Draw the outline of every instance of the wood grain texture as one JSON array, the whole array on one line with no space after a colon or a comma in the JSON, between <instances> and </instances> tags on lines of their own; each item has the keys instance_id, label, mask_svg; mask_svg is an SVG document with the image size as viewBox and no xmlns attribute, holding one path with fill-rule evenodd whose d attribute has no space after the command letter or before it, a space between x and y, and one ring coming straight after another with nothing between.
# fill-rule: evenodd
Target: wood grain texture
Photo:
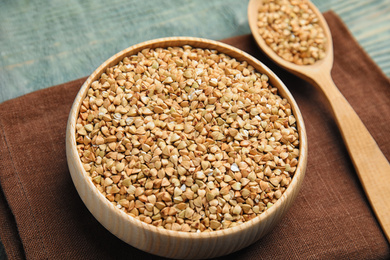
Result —
<instances>
[{"instance_id":1,"label":"wood grain texture","mask_svg":"<svg viewBox=\"0 0 390 260\"><path fill-rule=\"evenodd\" d=\"M150 41L125 49L104 62L87 80L81 88L75 100L70 113L66 133L67 160L70 172L77 191L91 213L110 231L119 238L133 246L150 253L162 256L181 259L186 258L208 258L225 255L246 247L262 237L274 227L285 214L296 197L304 177L307 160L307 147L306 132L301 114L291 94L277 76L260 62L249 55L238 49L222 43L204 39L185 37L172 37ZM224 230L212 232L197 233L177 232L158 228L135 219L113 206L95 187L91 179L83 168L76 149L75 126L81 103L91 83L101 75L107 67L116 64L126 56L136 53L145 48L181 46L187 44L196 47L214 49L242 61L246 61L258 71L269 76L271 84L279 89L279 94L287 99L292 106L292 110L297 119L300 147L299 161L296 172L289 187L279 200L269 209L257 217L238 226Z\"/></svg>"},{"instance_id":2,"label":"wood grain texture","mask_svg":"<svg viewBox=\"0 0 390 260\"><path fill-rule=\"evenodd\" d=\"M173 36L187 36L202 37L217 40L250 33L246 12L248 0L196 0L171 0L162 2L157 0L139 1L134 0L124 1L115 0L109 2L101 0L42 0L38 1L24 0L2 0L0 4L0 102L28 93L89 75L101 62L117 52L134 44L155 38ZM352 0L313 0L321 12L332 9L342 18L358 41L384 72L388 76L390 76L390 25L390 2L386 0L372 0L368 1Z\"/></svg>"},{"instance_id":3,"label":"wood grain texture","mask_svg":"<svg viewBox=\"0 0 390 260\"><path fill-rule=\"evenodd\" d=\"M140 1L134 0L124 1L114 0L109 2L101 0L71 0L67 1L55 0L42 0L38 1L18 0L16 1L0 1L0 102L40 89L90 75L102 62L114 54L134 44L156 38L172 36L193 36L214 39L222 39L249 32L246 16L246 10L247 2L240 0L221 0L213 1L205 0L193 1L189 0L149 1Z\"/></svg>"},{"instance_id":4,"label":"wood grain texture","mask_svg":"<svg viewBox=\"0 0 390 260\"><path fill-rule=\"evenodd\" d=\"M248 14L250 27L256 41L265 54L282 67L309 82L320 90L328 100L336 122L342 135L343 139L363 187L373 209L389 242L390 238L390 164L365 126L357 114L345 98L337 88L331 77L331 71L333 64L333 50L332 37L328 25L318 9L314 5L310 6L319 18L319 23L324 29L325 34L327 38L326 57L312 65L297 65L287 61L278 56L265 42L259 34L257 24L257 11L262 2L261 0L251 0L248 6Z\"/></svg>"},{"instance_id":5,"label":"wood grain texture","mask_svg":"<svg viewBox=\"0 0 390 260\"><path fill-rule=\"evenodd\" d=\"M369 55L379 66L386 75L390 78L390 46L388 43L390 40L390 1L386 0L370 0L366 1L356 0L348 0L344 1L336 0L329 0L325 1L321 0L312 0L312 1L322 13L323 12L330 9L340 16L358 42Z\"/></svg>"}]
</instances>

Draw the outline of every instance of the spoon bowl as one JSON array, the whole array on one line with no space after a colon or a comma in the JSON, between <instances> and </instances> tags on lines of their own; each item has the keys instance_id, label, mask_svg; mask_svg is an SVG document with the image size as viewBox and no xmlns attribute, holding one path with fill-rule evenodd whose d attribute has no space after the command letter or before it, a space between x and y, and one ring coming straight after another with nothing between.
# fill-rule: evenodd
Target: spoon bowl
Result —
<instances>
[{"instance_id":1,"label":"spoon bowl","mask_svg":"<svg viewBox=\"0 0 390 260\"><path fill-rule=\"evenodd\" d=\"M326 48L326 55L323 59L319 60L313 64L309 65L298 65L294 63L288 61L284 59L275 53L266 43L262 37L258 32L258 28L257 21L258 17L259 9L264 2L261 0L250 0L248 8L248 17L250 29L255 40L261 49L266 55L280 66L307 81L316 85L313 76L319 73L323 74L325 70L330 73L333 65L333 46L331 33L327 23L325 19L315 5L310 2L308 2L309 5L318 18L319 24L323 29L327 40L325 50Z\"/></svg>"},{"instance_id":2,"label":"spoon bowl","mask_svg":"<svg viewBox=\"0 0 390 260\"><path fill-rule=\"evenodd\" d=\"M387 239L390 243L390 199L390 165L386 158L369 132L359 117L332 80L331 71L333 64L333 49L332 38L330 30L325 19L319 10L309 0L307 3L311 9L318 18L319 24L323 29L327 39L325 57L311 65L299 65L285 60L274 52L266 43L258 31L258 21L259 7L263 4L263 0L250 0L248 7L248 19L250 28L254 38L261 50L271 59L280 66L307 81L318 88L324 95L327 99L331 108L336 122L341 133L353 164L368 199L373 209Z\"/></svg>"}]
</instances>

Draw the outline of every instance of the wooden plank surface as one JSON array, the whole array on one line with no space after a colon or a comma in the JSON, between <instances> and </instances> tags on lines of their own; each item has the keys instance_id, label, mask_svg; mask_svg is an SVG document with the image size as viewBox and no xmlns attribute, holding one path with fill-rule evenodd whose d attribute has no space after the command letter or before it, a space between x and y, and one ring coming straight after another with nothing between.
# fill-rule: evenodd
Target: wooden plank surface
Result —
<instances>
[{"instance_id":1,"label":"wooden plank surface","mask_svg":"<svg viewBox=\"0 0 390 260\"><path fill-rule=\"evenodd\" d=\"M218 40L238 35L250 33L247 21L247 0L203 0L193 1L173 0L161 2L156 0L143 1L129 0L131 1L75 0L64 1L58 0L43 0L39 1L21 0L0 0L0 102L40 89L62 83L88 75L100 64L117 52L136 43L155 38L169 36L195 36ZM361 45L381 68L386 75L390 76L390 14L390 0L380 0L361 1L356 0L312 0L322 12L332 9L343 19Z\"/></svg>"}]
</instances>

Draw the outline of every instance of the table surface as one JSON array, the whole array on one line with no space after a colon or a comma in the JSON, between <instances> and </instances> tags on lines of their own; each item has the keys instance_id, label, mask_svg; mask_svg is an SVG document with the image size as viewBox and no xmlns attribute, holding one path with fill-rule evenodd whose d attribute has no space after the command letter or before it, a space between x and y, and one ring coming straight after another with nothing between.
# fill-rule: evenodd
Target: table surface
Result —
<instances>
[{"instance_id":1,"label":"table surface","mask_svg":"<svg viewBox=\"0 0 390 260\"><path fill-rule=\"evenodd\" d=\"M250 33L247 17L247 8L248 0L200 0L138 1L134 0L124 1L114 0L110 1L96 0L43 0L39 1L21 0L0 0L0 103L27 93L86 76L96 69L102 62L119 51L136 43L155 38L171 36L191 36L208 38L217 40ZM340 16L360 44L389 78L390 76L390 0L312 0L322 12L332 10ZM3 249L0 245L0 260L5 256Z\"/></svg>"},{"instance_id":2,"label":"table surface","mask_svg":"<svg viewBox=\"0 0 390 260\"><path fill-rule=\"evenodd\" d=\"M119 51L136 43L155 38L170 36L190 36L203 37L217 40L250 33L247 18L247 1L239 0L171 0L162 2L157 0L141 1L132 0L126 1L113 0L109 2L101 0L43 0L39 1L21 0L0 0L0 103L24 94L89 75L93 71L108 58ZM322 12L332 9L341 17L361 45L381 68L386 75L390 75L390 0L385 0L312 0Z\"/></svg>"}]
</instances>

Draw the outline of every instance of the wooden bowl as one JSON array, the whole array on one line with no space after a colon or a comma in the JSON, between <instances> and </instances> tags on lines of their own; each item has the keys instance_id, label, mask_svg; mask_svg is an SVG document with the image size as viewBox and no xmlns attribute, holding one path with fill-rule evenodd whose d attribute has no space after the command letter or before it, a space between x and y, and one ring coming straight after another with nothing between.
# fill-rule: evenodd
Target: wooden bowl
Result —
<instances>
[{"instance_id":1,"label":"wooden bowl","mask_svg":"<svg viewBox=\"0 0 390 260\"><path fill-rule=\"evenodd\" d=\"M307 138L302 116L294 99L284 84L272 71L259 61L242 51L226 44L206 39L186 37L173 37L153 40L138 44L121 51L106 61L93 72L83 85L76 97L70 112L66 133L66 147L68 166L75 186L81 198L89 210L102 225L116 236L132 246L149 253L165 257L181 259L202 259L226 255L246 247L258 240L271 230L281 219L290 207L297 195L303 180L306 168L307 158ZM295 173L289 186L283 194L272 207L253 219L237 226L222 230L207 232L195 233L174 231L156 227L136 219L121 211L108 201L103 194L99 192L83 167L76 148L75 128L80 106L92 82L98 79L107 68L117 64L125 57L137 53L146 48L181 46L190 45L194 47L213 49L226 54L240 61L246 61L259 72L264 73L268 76L271 84L279 89L279 95L287 99L297 120L300 148L299 162Z\"/></svg>"}]
</instances>

